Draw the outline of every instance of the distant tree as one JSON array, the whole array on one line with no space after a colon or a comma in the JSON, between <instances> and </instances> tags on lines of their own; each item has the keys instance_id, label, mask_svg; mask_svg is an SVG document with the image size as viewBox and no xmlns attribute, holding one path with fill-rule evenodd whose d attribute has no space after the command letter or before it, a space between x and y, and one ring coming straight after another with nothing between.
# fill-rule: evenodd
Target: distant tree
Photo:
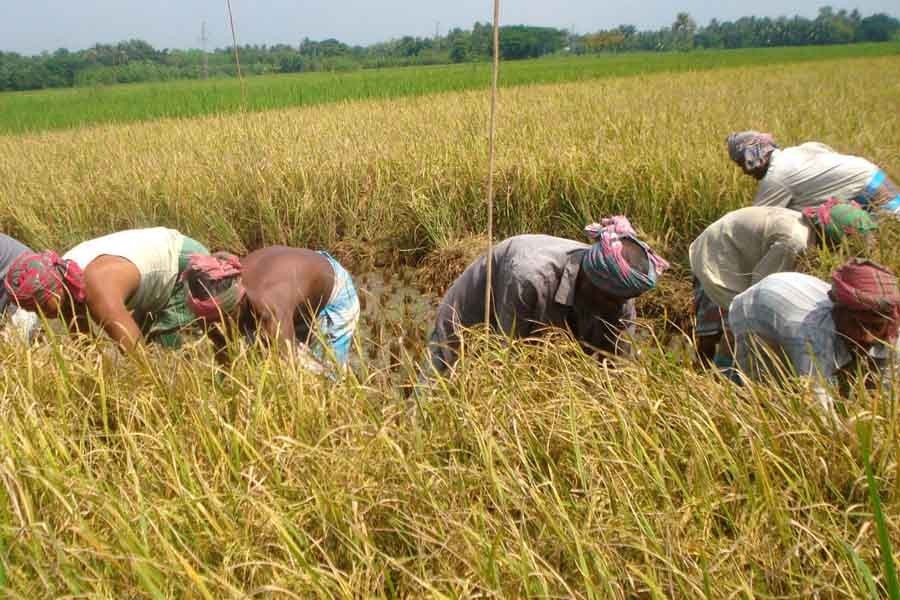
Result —
<instances>
[{"instance_id":1,"label":"distant tree","mask_svg":"<svg viewBox=\"0 0 900 600\"><path fill-rule=\"evenodd\" d=\"M563 48L568 36L564 30L552 28L516 25L500 27L500 48L501 56L505 59L514 59L533 58L559 51Z\"/></svg>"},{"instance_id":2,"label":"distant tree","mask_svg":"<svg viewBox=\"0 0 900 600\"><path fill-rule=\"evenodd\" d=\"M858 10L849 11L823 6L814 19L796 16L790 18L742 17L734 21L711 20L706 27L699 27L687 12L679 12L670 27L641 31L631 24L581 35L555 28L514 25L501 27L501 56L506 59L532 58L557 52L567 47L571 53L600 52L689 50L693 48L735 48L887 41L900 36L900 20L883 12L863 17ZM202 64L207 58L211 77L235 76L232 50L227 47L204 53L197 49L157 49L143 40L132 39L110 44L96 44L84 50L73 51L63 48L33 56L24 56L10 52L0 52L0 90L26 90L54 87L199 77L203 71ZM296 47L285 44L246 44L240 48L243 71L249 74L273 72L329 71L484 60L489 60L492 52L492 27L490 23L475 22L470 30L454 28L441 38L406 36L365 46L351 46L332 38L318 41L305 38Z\"/></svg>"},{"instance_id":3,"label":"distant tree","mask_svg":"<svg viewBox=\"0 0 900 600\"><path fill-rule=\"evenodd\" d=\"M611 30L607 31L599 31L585 36L583 42L587 51L593 53L607 51L617 51L623 48L626 38L624 34L618 30Z\"/></svg>"},{"instance_id":4,"label":"distant tree","mask_svg":"<svg viewBox=\"0 0 900 600\"><path fill-rule=\"evenodd\" d=\"M470 52L473 56L487 57L491 56L492 50L492 26L488 23L483 23L476 22L473 26L471 37Z\"/></svg>"},{"instance_id":5,"label":"distant tree","mask_svg":"<svg viewBox=\"0 0 900 600\"><path fill-rule=\"evenodd\" d=\"M697 27L696 22L685 12L678 13L674 22L671 27L673 48L679 50L688 50L694 47L694 37Z\"/></svg>"},{"instance_id":6,"label":"distant tree","mask_svg":"<svg viewBox=\"0 0 900 600\"><path fill-rule=\"evenodd\" d=\"M158 58L159 53L155 48L145 41L137 39L133 39L125 42L121 42L117 44L116 49L121 58L124 54L125 62L130 60L143 61L154 61Z\"/></svg>"},{"instance_id":7,"label":"distant tree","mask_svg":"<svg viewBox=\"0 0 900 600\"><path fill-rule=\"evenodd\" d=\"M296 52L284 52L279 56L277 65L279 71L287 73L303 72L305 64L304 58Z\"/></svg>"},{"instance_id":8,"label":"distant tree","mask_svg":"<svg viewBox=\"0 0 900 600\"><path fill-rule=\"evenodd\" d=\"M724 44L722 32L722 27L716 19L712 19L706 27L699 30L694 37L695 45L704 48L722 48Z\"/></svg>"},{"instance_id":9,"label":"distant tree","mask_svg":"<svg viewBox=\"0 0 900 600\"><path fill-rule=\"evenodd\" d=\"M883 42L892 39L897 32L900 31L900 20L883 13L878 13L871 16L861 19L859 25L859 33L858 37L859 41L876 42Z\"/></svg>"},{"instance_id":10,"label":"distant tree","mask_svg":"<svg viewBox=\"0 0 900 600\"><path fill-rule=\"evenodd\" d=\"M465 40L461 38L456 38L451 44L449 55L451 62L458 63L466 61L468 57L468 47Z\"/></svg>"}]
</instances>

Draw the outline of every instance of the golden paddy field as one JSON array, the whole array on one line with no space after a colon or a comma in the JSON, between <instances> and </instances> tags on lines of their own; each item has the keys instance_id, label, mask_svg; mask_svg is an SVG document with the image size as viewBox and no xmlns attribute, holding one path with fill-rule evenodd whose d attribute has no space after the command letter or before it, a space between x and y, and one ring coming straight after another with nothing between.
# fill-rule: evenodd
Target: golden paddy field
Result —
<instances>
[{"instance_id":1,"label":"golden paddy field","mask_svg":"<svg viewBox=\"0 0 900 600\"><path fill-rule=\"evenodd\" d=\"M87 238L128 227L172 226L214 248L241 252L276 243L329 249L354 273L366 303L356 371L336 386L294 369L283 358L249 349L224 378L217 378L208 343L199 338L177 353L149 349L132 361L113 359L105 344L54 336L32 348L0 343L0 581L8 598L79 597L370 597L801 598L886 597L891 586L877 536L881 526L900 560L900 415L894 393L850 385L838 430L820 422L803 386L738 388L693 367L670 343L690 315L685 250L695 235L725 211L750 203L754 183L729 162L723 141L730 131L750 128L773 132L783 146L814 139L847 153L864 155L900 180L900 56L646 76L502 89L499 110L496 211L497 237L532 231L579 238L582 225L612 213L624 213L676 267L642 304L647 341L640 362L601 367L560 334L533 345L477 337L455 377L408 397L433 301L483 246L488 96L475 92L0 137L0 229L37 248L65 249ZM900 268L900 228L888 226L874 258ZM840 260L841 253L811 260L814 271ZM878 495L866 478L864 457L868 448ZM877 518L873 496L880 500L885 518Z\"/></svg>"}]
</instances>

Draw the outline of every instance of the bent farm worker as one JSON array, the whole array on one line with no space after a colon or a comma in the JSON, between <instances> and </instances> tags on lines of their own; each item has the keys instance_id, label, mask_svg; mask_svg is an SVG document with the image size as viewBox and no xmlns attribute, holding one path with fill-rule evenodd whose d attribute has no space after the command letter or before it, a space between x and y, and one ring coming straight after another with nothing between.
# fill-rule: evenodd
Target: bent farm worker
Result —
<instances>
[{"instance_id":1,"label":"bent farm worker","mask_svg":"<svg viewBox=\"0 0 900 600\"><path fill-rule=\"evenodd\" d=\"M251 342L258 336L269 342L282 340L286 342L304 367L314 371L323 371L322 361L330 357L342 368L347 363L353 337L360 316L360 304L351 276L335 259L326 252L280 246L273 246L256 250L242 259L228 253L217 253L212 256L192 256L182 277L188 287L188 304L193 313L204 322L216 347L216 357L222 365L228 361L226 338L229 328L236 326L238 332ZM224 319L225 331L210 326Z\"/></svg>"},{"instance_id":2,"label":"bent farm worker","mask_svg":"<svg viewBox=\"0 0 900 600\"><path fill-rule=\"evenodd\" d=\"M893 344L897 338L900 295L894 275L887 269L869 261L854 259L833 272L831 285L813 276L792 272L770 275L734 298L729 311L729 320L735 339L735 364L743 373L753 379L759 380L778 372L780 365L799 376L811 378L814 382L814 395L824 409L831 411L833 402L823 385L832 382L841 370L850 369L858 358L866 359L867 352L884 343Z\"/></svg>"},{"instance_id":3,"label":"bent farm worker","mask_svg":"<svg viewBox=\"0 0 900 600\"><path fill-rule=\"evenodd\" d=\"M819 241L838 243L847 235L868 235L876 229L876 224L868 213L854 204L832 199L817 207L808 207L799 212L779 207L747 207L730 212L706 228L689 247L689 258L694 280L694 306L696 318L696 334L701 357L706 360L712 359L719 341L727 327L727 311L734 297L771 274L794 270L799 256ZM725 368L730 362L726 352L715 357L716 364Z\"/></svg>"},{"instance_id":4,"label":"bent farm worker","mask_svg":"<svg viewBox=\"0 0 900 600\"><path fill-rule=\"evenodd\" d=\"M37 330L39 322L37 315L19 306L14 302L10 302L10 296L5 285L0 287L0 316L5 324L3 330L4 336L9 334L24 341L30 341L34 336ZM0 278L4 278L15 260L21 255L31 253L32 250L17 240L4 234L0 234Z\"/></svg>"},{"instance_id":5,"label":"bent farm worker","mask_svg":"<svg viewBox=\"0 0 900 600\"><path fill-rule=\"evenodd\" d=\"M779 150L771 134L753 131L731 133L727 139L729 156L744 172L760 181L753 203L758 206L779 206L797 210L819 204L828 198L835 197L841 200L852 200L870 211L900 212L900 190L878 166L861 157L841 154L821 143L809 142Z\"/></svg>"},{"instance_id":6,"label":"bent farm worker","mask_svg":"<svg viewBox=\"0 0 900 600\"><path fill-rule=\"evenodd\" d=\"M168 346L177 346L181 342L177 331L191 322L194 316L186 309L183 287L178 280L179 273L186 267L188 255L208 252L203 245L173 229L159 227L122 231L84 242L74 247L62 257L51 251L24 254L15 261L5 278L6 287L20 307L40 311L49 318L61 318L74 330L85 332L89 331L89 319L96 323L126 351L133 350L142 338Z\"/></svg>"},{"instance_id":7,"label":"bent farm worker","mask_svg":"<svg viewBox=\"0 0 900 600\"><path fill-rule=\"evenodd\" d=\"M567 328L586 351L623 352L629 345L622 338L632 333L635 316L634 298L655 287L657 279L670 265L640 240L626 217L618 216L587 226L584 232L595 242L591 245L547 235L519 235L498 243L493 252L491 290L492 296L491 329L518 338L534 336L548 326ZM439 305L435 325L429 341L430 364L439 373L445 372L456 363L460 339L460 329L483 323L487 264L485 254L470 265L448 290Z\"/></svg>"}]
</instances>

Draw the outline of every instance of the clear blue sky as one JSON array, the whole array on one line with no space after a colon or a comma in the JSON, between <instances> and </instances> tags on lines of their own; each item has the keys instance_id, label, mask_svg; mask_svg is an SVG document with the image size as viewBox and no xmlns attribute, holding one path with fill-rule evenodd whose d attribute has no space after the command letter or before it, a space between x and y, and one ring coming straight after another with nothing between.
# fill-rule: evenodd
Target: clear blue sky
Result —
<instances>
[{"instance_id":1,"label":"clear blue sky","mask_svg":"<svg viewBox=\"0 0 900 600\"><path fill-rule=\"evenodd\" d=\"M58 48L83 49L97 42L109 43L132 38L144 39L158 48L200 47L201 21L206 21L210 48L230 45L224 0L0 0L0 50L31 54ZM493 0L232 0L239 44L286 43L295 45L303 38L321 39L331 37L353 44L367 44L407 35L432 36L438 26L442 33L453 27L469 28L474 21L490 21ZM737 1L670 0L501 0L501 23L539 25L572 28L581 33L628 23L644 29L669 25L678 11L688 11L700 25L712 18L729 21L745 15L773 16L801 14L812 18L826 1L798 0L788 4L780 0ZM830 4L836 9L857 9L864 15L880 12L900 16L900 0L861 0Z\"/></svg>"}]
</instances>

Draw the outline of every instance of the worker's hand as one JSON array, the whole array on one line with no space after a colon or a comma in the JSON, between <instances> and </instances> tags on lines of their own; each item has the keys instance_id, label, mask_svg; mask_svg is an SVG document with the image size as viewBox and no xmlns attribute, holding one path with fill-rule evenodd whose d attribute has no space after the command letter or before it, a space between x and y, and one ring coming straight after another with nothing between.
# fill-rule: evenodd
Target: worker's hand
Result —
<instances>
[{"instance_id":1,"label":"worker's hand","mask_svg":"<svg viewBox=\"0 0 900 600\"><path fill-rule=\"evenodd\" d=\"M33 341L40 327L40 319L36 314L22 309L16 309L7 314L8 318L2 332L2 336L5 341L29 344Z\"/></svg>"},{"instance_id":2,"label":"worker's hand","mask_svg":"<svg viewBox=\"0 0 900 600\"><path fill-rule=\"evenodd\" d=\"M812 391L813 397L821 411L822 416L824 423L838 431L846 430L846 426L837 413L834 400L828 391L821 383L815 383Z\"/></svg>"},{"instance_id":3,"label":"worker's hand","mask_svg":"<svg viewBox=\"0 0 900 600\"><path fill-rule=\"evenodd\" d=\"M111 372L114 372L121 367L125 357L121 349L117 344L103 343L100 351L101 359L105 368Z\"/></svg>"},{"instance_id":4,"label":"worker's hand","mask_svg":"<svg viewBox=\"0 0 900 600\"><path fill-rule=\"evenodd\" d=\"M321 361L314 356L308 345L301 343L296 343L289 346L293 362L301 368L315 374L322 375L327 374L328 369Z\"/></svg>"}]
</instances>

